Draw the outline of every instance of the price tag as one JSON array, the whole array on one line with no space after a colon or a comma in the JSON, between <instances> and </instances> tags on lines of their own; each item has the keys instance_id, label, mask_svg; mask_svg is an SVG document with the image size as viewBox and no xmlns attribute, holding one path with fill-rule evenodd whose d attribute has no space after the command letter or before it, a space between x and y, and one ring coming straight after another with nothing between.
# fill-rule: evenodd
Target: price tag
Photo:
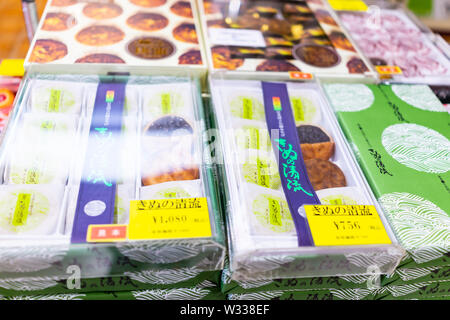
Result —
<instances>
[{"instance_id":1,"label":"price tag","mask_svg":"<svg viewBox=\"0 0 450 320\"><path fill-rule=\"evenodd\" d=\"M207 203L207 198L183 198L181 199L143 200L135 200L131 201L130 207L129 240L165 239L211 237L211 228Z\"/></svg>"},{"instance_id":2,"label":"price tag","mask_svg":"<svg viewBox=\"0 0 450 320\"><path fill-rule=\"evenodd\" d=\"M397 75L402 74L402 70L397 66L375 66L375 67L377 71L380 75Z\"/></svg>"},{"instance_id":3,"label":"price tag","mask_svg":"<svg viewBox=\"0 0 450 320\"><path fill-rule=\"evenodd\" d=\"M289 78L295 80L309 80L313 79L313 75L311 73L307 73L295 71L290 71L289 74Z\"/></svg>"},{"instance_id":4,"label":"price tag","mask_svg":"<svg viewBox=\"0 0 450 320\"><path fill-rule=\"evenodd\" d=\"M86 242L114 242L123 241L127 240L127 230L128 226L126 225L108 224L110 225L89 225L87 233L87 237Z\"/></svg>"},{"instance_id":5,"label":"price tag","mask_svg":"<svg viewBox=\"0 0 450 320\"><path fill-rule=\"evenodd\" d=\"M315 246L363 245L376 244L391 244L391 241L377 212L375 206L363 205L305 205L304 207Z\"/></svg>"},{"instance_id":6,"label":"price tag","mask_svg":"<svg viewBox=\"0 0 450 320\"><path fill-rule=\"evenodd\" d=\"M0 66L0 75L5 76L20 76L20 77L24 75L24 66L23 68L24 60L22 59L5 59L1 61Z\"/></svg>"},{"instance_id":7,"label":"price tag","mask_svg":"<svg viewBox=\"0 0 450 320\"><path fill-rule=\"evenodd\" d=\"M347 11L367 11L368 9L367 5L361 0L328 0L329 3L331 7L335 10L342 11L346 10Z\"/></svg>"}]
</instances>

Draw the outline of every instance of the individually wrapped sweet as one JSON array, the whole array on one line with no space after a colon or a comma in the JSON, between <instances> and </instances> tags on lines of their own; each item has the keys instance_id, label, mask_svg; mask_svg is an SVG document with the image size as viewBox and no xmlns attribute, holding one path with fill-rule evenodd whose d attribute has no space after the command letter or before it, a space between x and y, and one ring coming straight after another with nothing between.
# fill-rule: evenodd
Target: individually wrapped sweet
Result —
<instances>
[{"instance_id":1,"label":"individually wrapped sweet","mask_svg":"<svg viewBox=\"0 0 450 320\"><path fill-rule=\"evenodd\" d=\"M31 112L38 112L62 113L66 114L80 114L82 109L83 85L68 82L40 80L32 89L31 100Z\"/></svg>"},{"instance_id":2,"label":"individually wrapped sweet","mask_svg":"<svg viewBox=\"0 0 450 320\"><path fill-rule=\"evenodd\" d=\"M33 235L50 235L55 233L57 228L57 223L61 216L61 207L64 191L63 185L56 185L52 186L46 185L12 185L6 186L0 186L0 237L8 235L14 236Z\"/></svg>"},{"instance_id":3,"label":"individually wrapped sweet","mask_svg":"<svg viewBox=\"0 0 450 320\"><path fill-rule=\"evenodd\" d=\"M158 84L145 86L146 93L143 97L143 116L144 120L149 121L163 116L172 114L187 117L191 120L193 119L193 108L191 100L189 97L192 89L190 83L182 83L178 84Z\"/></svg>"}]
</instances>

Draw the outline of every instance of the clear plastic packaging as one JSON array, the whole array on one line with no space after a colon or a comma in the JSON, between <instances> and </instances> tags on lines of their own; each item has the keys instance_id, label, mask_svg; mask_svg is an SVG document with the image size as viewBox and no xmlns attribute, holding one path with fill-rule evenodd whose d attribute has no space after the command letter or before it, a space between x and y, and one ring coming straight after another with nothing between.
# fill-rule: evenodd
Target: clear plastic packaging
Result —
<instances>
[{"instance_id":1,"label":"clear plastic packaging","mask_svg":"<svg viewBox=\"0 0 450 320\"><path fill-rule=\"evenodd\" d=\"M401 69L401 74L382 75L382 77L395 82L410 83L444 84L450 77L450 63L442 46L434 40L435 36L426 28L409 12L398 6L373 6L368 12L346 11L337 11L338 15L342 24L365 56L369 59L373 66L395 66Z\"/></svg>"},{"instance_id":2,"label":"clear plastic packaging","mask_svg":"<svg viewBox=\"0 0 450 320\"><path fill-rule=\"evenodd\" d=\"M262 81L225 80L212 77L210 81L212 98L218 125L218 134L222 143L228 201L226 209L230 252L230 267L233 279L246 281L282 278L367 274L376 270L380 273L391 274L405 253L399 246L360 171L319 86L315 83L286 82L297 133L302 141L301 148L308 176L322 204L343 205L348 204L375 205L392 244L316 246L299 246L296 230L280 179L275 153L272 148L265 118Z\"/></svg>"},{"instance_id":3,"label":"clear plastic packaging","mask_svg":"<svg viewBox=\"0 0 450 320\"><path fill-rule=\"evenodd\" d=\"M25 78L0 150L0 167L1 171L0 200L0 279L7 281L40 281L44 279L63 280L70 276L71 265L80 268L82 278L96 278L121 275L125 272L187 268L194 268L200 272L223 269L225 243L212 166L202 157L210 151L204 142L205 122L198 81L188 77L92 76L28 74ZM132 237L132 226L148 231L144 220L138 218L139 212L131 206L131 202L146 204L157 200L182 201L205 199L207 208L203 213L205 233L197 234L194 223L192 236L175 232L181 227L169 219L165 221L170 232L156 238L150 234ZM84 230L80 220L100 217L106 220L88 220L89 229L93 225L111 227L111 235L119 238L102 238L101 227L97 235L93 229ZM92 200L83 205L85 197L94 195L100 199L103 194L108 194L106 200ZM114 233L114 227L127 227L126 236ZM168 214L165 210L161 219ZM151 109L147 103L152 100Z\"/></svg>"}]
</instances>

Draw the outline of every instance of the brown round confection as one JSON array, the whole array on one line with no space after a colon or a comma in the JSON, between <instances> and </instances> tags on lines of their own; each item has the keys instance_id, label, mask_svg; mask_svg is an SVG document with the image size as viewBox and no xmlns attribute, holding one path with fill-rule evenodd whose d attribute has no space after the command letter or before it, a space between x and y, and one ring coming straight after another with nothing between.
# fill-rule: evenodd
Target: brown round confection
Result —
<instances>
[{"instance_id":1,"label":"brown round confection","mask_svg":"<svg viewBox=\"0 0 450 320\"><path fill-rule=\"evenodd\" d=\"M193 49L181 55L178 59L180 65L201 65L202 63L202 59L200 51L198 50Z\"/></svg>"},{"instance_id":2,"label":"brown round confection","mask_svg":"<svg viewBox=\"0 0 450 320\"><path fill-rule=\"evenodd\" d=\"M128 51L133 55L139 58L153 60L166 58L172 55L175 51L175 47L172 43L167 40L161 38L155 37L143 37L134 40L129 43L127 47Z\"/></svg>"},{"instance_id":3,"label":"brown round confection","mask_svg":"<svg viewBox=\"0 0 450 320\"><path fill-rule=\"evenodd\" d=\"M197 34L196 32L195 25L191 23L182 23L174 29L172 33L174 38L177 40L184 42L197 44L198 42Z\"/></svg>"},{"instance_id":4,"label":"brown round confection","mask_svg":"<svg viewBox=\"0 0 450 320\"><path fill-rule=\"evenodd\" d=\"M128 0L132 3L138 6L149 8L157 7L165 4L167 0Z\"/></svg>"},{"instance_id":5,"label":"brown round confection","mask_svg":"<svg viewBox=\"0 0 450 320\"><path fill-rule=\"evenodd\" d=\"M337 31L333 31L329 36L329 37L335 48L356 52L355 48L353 46L347 37L341 32Z\"/></svg>"},{"instance_id":6,"label":"brown round confection","mask_svg":"<svg viewBox=\"0 0 450 320\"><path fill-rule=\"evenodd\" d=\"M333 140L330 135L325 132L325 130L317 126L311 125L301 125L297 127L297 132L300 142L302 154L304 160L313 159L319 159L328 160L333 156L334 152L335 145Z\"/></svg>"},{"instance_id":7,"label":"brown round confection","mask_svg":"<svg viewBox=\"0 0 450 320\"><path fill-rule=\"evenodd\" d=\"M166 27L169 23L168 19L162 15L154 13L149 13L141 12L136 14L129 17L126 22L131 27L135 29L146 31L153 31L160 30Z\"/></svg>"},{"instance_id":8,"label":"brown round confection","mask_svg":"<svg viewBox=\"0 0 450 320\"><path fill-rule=\"evenodd\" d=\"M287 36L285 37L291 36L292 33L291 28L291 24L288 22L284 20L276 19L268 19L264 18L264 23L261 28L261 31L265 33L273 34L277 34L283 36ZM269 26L267 30L265 30L265 25Z\"/></svg>"},{"instance_id":9,"label":"brown round confection","mask_svg":"<svg viewBox=\"0 0 450 320\"><path fill-rule=\"evenodd\" d=\"M119 5L112 3L88 3L83 9L83 14L88 17L94 19L98 20L114 18L122 14L123 10Z\"/></svg>"},{"instance_id":10,"label":"brown round confection","mask_svg":"<svg viewBox=\"0 0 450 320\"><path fill-rule=\"evenodd\" d=\"M125 35L123 31L118 28L113 26L99 25L95 25L83 29L77 33L75 37L77 41L83 44L91 46L100 46L111 45L119 42L124 39Z\"/></svg>"},{"instance_id":11,"label":"brown round confection","mask_svg":"<svg viewBox=\"0 0 450 320\"><path fill-rule=\"evenodd\" d=\"M270 59L266 60L257 66L256 70L259 71L284 72L293 71L302 71L294 65L288 62L282 60Z\"/></svg>"},{"instance_id":12,"label":"brown round confection","mask_svg":"<svg viewBox=\"0 0 450 320\"><path fill-rule=\"evenodd\" d=\"M179 16L189 18L193 18L193 14L190 2L188 1L178 1L170 7L171 12Z\"/></svg>"},{"instance_id":13,"label":"brown round confection","mask_svg":"<svg viewBox=\"0 0 450 320\"><path fill-rule=\"evenodd\" d=\"M192 126L183 118L179 116L168 115L159 118L149 124L144 130L144 135L157 138L160 137L170 137L175 139L172 141L178 141L177 137L186 136L192 136L193 132ZM146 175L142 176L142 185L150 185L169 181L190 180L194 180L199 179L199 170L198 166L192 165L184 167L175 168L167 172L162 172L158 174ZM171 148L168 148L168 152L172 152Z\"/></svg>"},{"instance_id":14,"label":"brown round confection","mask_svg":"<svg viewBox=\"0 0 450 320\"><path fill-rule=\"evenodd\" d=\"M384 59L378 58L370 58L371 63L375 66L386 66L388 64Z\"/></svg>"},{"instance_id":15,"label":"brown round confection","mask_svg":"<svg viewBox=\"0 0 450 320\"><path fill-rule=\"evenodd\" d=\"M42 30L49 31L62 31L66 30L70 28L76 24L76 20L75 19L72 15L60 12L49 12L46 16L44 22L42 26Z\"/></svg>"},{"instance_id":16,"label":"brown round confection","mask_svg":"<svg viewBox=\"0 0 450 320\"><path fill-rule=\"evenodd\" d=\"M321 67L326 68L333 67L339 64L341 60L340 56L337 53L333 48L316 45L311 44L301 45L294 47L293 53L294 57L310 65L317 67Z\"/></svg>"},{"instance_id":17,"label":"brown round confection","mask_svg":"<svg viewBox=\"0 0 450 320\"><path fill-rule=\"evenodd\" d=\"M267 18L259 17L255 17L251 15L245 15L243 16L238 16L235 22L240 28L244 29L248 29L259 30L265 34L271 34L285 36L291 36L291 25L288 21L272 18L271 19Z\"/></svg>"},{"instance_id":18,"label":"brown round confection","mask_svg":"<svg viewBox=\"0 0 450 320\"><path fill-rule=\"evenodd\" d=\"M347 64L347 67L350 73L356 73L356 74L368 72L369 70L365 64L360 58L354 57L350 59Z\"/></svg>"},{"instance_id":19,"label":"brown round confection","mask_svg":"<svg viewBox=\"0 0 450 320\"><path fill-rule=\"evenodd\" d=\"M54 61L62 58L67 55L68 51L67 46L63 43L59 41L48 39L40 39L36 41L29 59L30 62L39 63L45 63Z\"/></svg>"},{"instance_id":20,"label":"brown round confection","mask_svg":"<svg viewBox=\"0 0 450 320\"><path fill-rule=\"evenodd\" d=\"M320 9L316 11L315 12L315 16L317 19L317 20L321 22L329 25L338 26L335 20L330 14L329 12L325 10Z\"/></svg>"},{"instance_id":21,"label":"brown round confection","mask_svg":"<svg viewBox=\"0 0 450 320\"><path fill-rule=\"evenodd\" d=\"M222 46L218 46L211 49L214 68L219 69L223 69L234 70L242 66L244 62L244 59L236 58L232 58L232 50L228 47Z\"/></svg>"},{"instance_id":22,"label":"brown round confection","mask_svg":"<svg viewBox=\"0 0 450 320\"><path fill-rule=\"evenodd\" d=\"M204 2L203 0L203 5L205 13L206 14L211 14L220 13L220 8L218 4L211 1L205 0Z\"/></svg>"},{"instance_id":23,"label":"brown round confection","mask_svg":"<svg viewBox=\"0 0 450 320\"><path fill-rule=\"evenodd\" d=\"M77 1L79 0L51 0L51 6L62 7L73 5L79 2Z\"/></svg>"},{"instance_id":24,"label":"brown round confection","mask_svg":"<svg viewBox=\"0 0 450 320\"><path fill-rule=\"evenodd\" d=\"M347 186L345 175L339 167L333 163L327 160L317 159L308 159L310 160L305 160L305 164L307 173L314 190L316 191L324 189L333 188L343 187Z\"/></svg>"},{"instance_id":25,"label":"brown round confection","mask_svg":"<svg viewBox=\"0 0 450 320\"><path fill-rule=\"evenodd\" d=\"M178 116L171 115L167 115L157 119L148 125L144 130L144 134L147 136L167 137L191 134L193 133L193 129L191 125L183 118Z\"/></svg>"},{"instance_id":26,"label":"brown round confection","mask_svg":"<svg viewBox=\"0 0 450 320\"><path fill-rule=\"evenodd\" d=\"M75 63L124 63L126 62L119 57L115 55L102 53L94 53L96 54L91 54L83 57L76 60Z\"/></svg>"},{"instance_id":27,"label":"brown round confection","mask_svg":"<svg viewBox=\"0 0 450 320\"><path fill-rule=\"evenodd\" d=\"M142 184L145 186L167 182L172 181L195 180L200 178L199 170L198 166L193 168L182 168L178 169L168 172L162 173L158 175L144 176L142 178Z\"/></svg>"}]
</instances>

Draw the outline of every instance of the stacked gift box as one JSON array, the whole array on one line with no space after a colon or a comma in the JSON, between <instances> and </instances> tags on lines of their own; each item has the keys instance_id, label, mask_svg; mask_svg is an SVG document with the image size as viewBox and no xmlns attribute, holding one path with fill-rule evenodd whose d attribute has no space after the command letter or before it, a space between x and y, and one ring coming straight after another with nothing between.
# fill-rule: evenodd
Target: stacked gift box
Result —
<instances>
[{"instance_id":1,"label":"stacked gift box","mask_svg":"<svg viewBox=\"0 0 450 320\"><path fill-rule=\"evenodd\" d=\"M450 63L441 47L436 47L431 33L417 23L407 10L394 6L344 8L324 0L290 1L233 1L117 0L110 3L55 0L49 1L26 60L27 71L0 149L1 188L0 299L165 300L370 300L448 299L450 295L449 260L449 212L450 148L444 90L450 76Z\"/></svg>"}]
</instances>

